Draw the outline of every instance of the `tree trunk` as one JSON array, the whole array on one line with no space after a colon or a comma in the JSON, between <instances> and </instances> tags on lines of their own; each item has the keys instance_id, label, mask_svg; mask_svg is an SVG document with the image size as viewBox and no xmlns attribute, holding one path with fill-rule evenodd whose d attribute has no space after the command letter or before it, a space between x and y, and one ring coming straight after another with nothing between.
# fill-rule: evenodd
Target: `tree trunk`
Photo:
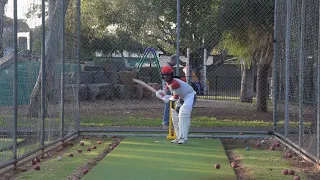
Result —
<instances>
[{"instance_id":1,"label":"tree trunk","mask_svg":"<svg viewBox=\"0 0 320 180\"><path fill-rule=\"evenodd\" d=\"M55 83L55 77L54 77L57 61L62 58L59 56L61 47L61 34L62 30L61 25L61 4L59 0L49 0L49 12L48 31L46 35L45 46L45 55L44 59L46 64L45 71L46 69L46 95L47 99L54 100L56 92L54 94L56 84ZM41 68L38 75L37 81L33 90L31 94L30 100L30 104L28 114L31 117L40 117L40 106L41 84ZM70 0L65 0L65 8L63 13L65 14Z\"/></svg>"},{"instance_id":2,"label":"tree trunk","mask_svg":"<svg viewBox=\"0 0 320 180\"><path fill-rule=\"evenodd\" d=\"M4 54L3 43L3 30L4 20L3 22L4 11L5 5L6 5L8 1L6 0L0 0L0 58L2 58Z\"/></svg>"},{"instance_id":3,"label":"tree trunk","mask_svg":"<svg viewBox=\"0 0 320 180\"><path fill-rule=\"evenodd\" d=\"M241 102L245 102L252 103L253 97L253 91L254 73L253 67L251 64L250 68L247 68L246 64L244 62L242 65L242 78L241 83L240 100Z\"/></svg>"},{"instance_id":4,"label":"tree trunk","mask_svg":"<svg viewBox=\"0 0 320 180\"><path fill-rule=\"evenodd\" d=\"M257 111L262 112L267 112L267 108L268 108L267 104L268 88L269 90L268 79L268 72L270 65L268 64L263 64L258 66L257 77Z\"/></svg>"}]
</instances>

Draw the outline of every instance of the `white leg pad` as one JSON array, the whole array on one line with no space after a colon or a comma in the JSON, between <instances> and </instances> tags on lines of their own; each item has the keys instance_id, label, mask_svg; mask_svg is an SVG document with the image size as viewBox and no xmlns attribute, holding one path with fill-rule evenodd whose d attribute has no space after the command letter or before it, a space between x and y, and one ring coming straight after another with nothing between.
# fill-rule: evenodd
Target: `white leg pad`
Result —
<instances>
[{"instance_id":1,"label":"white leg pad","mask_svg":"<svg viewBox=\"0 0 320 180\"><path fill-rule=\"evenodd\" d=\"M182 105L179 112L179 127L180 133L179 131L180 137L180 138L185 139L183 140L187 141L189 132L191 117L191 115L192 107L190 107L186 105Z\"/></svg>"},{"instance_id":2,"label":"white leg pad","mask_svg":"<svg viewBox=\"0 0 320 180\"><path fill-rule=\"evenodd\" d=\"M177 143L180 137L179 128L179 120L178 113L176 112L177 111L171 108L171 113L173 126L176 133L176 139L171 142L173 143Z\"/></svg>"}]
</instances>

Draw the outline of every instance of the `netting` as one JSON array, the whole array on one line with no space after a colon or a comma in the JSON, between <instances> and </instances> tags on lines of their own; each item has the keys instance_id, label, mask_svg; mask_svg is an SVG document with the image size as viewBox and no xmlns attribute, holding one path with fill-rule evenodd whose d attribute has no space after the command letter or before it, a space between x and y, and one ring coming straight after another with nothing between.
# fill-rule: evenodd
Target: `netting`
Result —
<instances>
[{"instance_id":1,"label":"netting","mask_svg":"<svg viewBox=\"0 0 320 180\"><path fill-rule=\"evenodd\" d=\"M279 114L277 118L277 127L276 131L284 137L309 153L313 158L317 156L317 118L317 92L318 84L317 80L318 74L317 70L319 25L319 1L299 1L293 0L288 2L278 1L278 12L276 32L278 37L277 42L277 46L279 50L277 62L278 91L277 98L277 111Z\"/></svg>"},{"instance_id":2,"label":"netting","mask_svg":"<svg viewBox=\"0 0 320 180\"><path fill-rule=\"evenodd\" d=\"M77 0L63 1L50 1L45 5L46 9L42 12L41 1L35 1L18 4L17 11L18 16L17 23L17 69L15 72L14 59L14 50L13 36L15 31L12 18L14 1L12 0L6 4L7 9L4 18L1 22L5 22L3 25L3 55L0 66L0 84L1 134L0 138L1 150L0 154L1 160L0 166L3 166L12 160L21 159L64 139L78 132L78 118L79 109L77 76L73 76L79 71L77 47L78 43L78 19ZM45 31L42 31L42 15L46 18ZM15 118L14 114L14 102L17 101L17 114ZM17 83L17 97L14 96L14 82ZM18 125L15 132L14 124ZM14 144L15 137L17 142L16 146ZM74 80L67 78L72 76ZM45 34L43 39L41 35Z\"/></svg>"},{"instance_id":3,"label":"netting","mask_svg":"<svg viewBox=\"0 0 320 180\"><path fill-rule=\"evenodd\" d=\"M79 0L60 1L54 0L46 2L45 14L41 9L41 1L34 0L27 5L19 3L18 12L19 16L17 30L18 42L18 60L16 72L14 67L13 14L12 4L15 0L9 0L7 12L1 21L3 29L2 40L3 56L0 60L0 168L13 159L18 159L79 132L134 131L146 130L166 133L161 124L168 114L167 106L150 91L133 82L132 78L140 79L156 89L164 88L164 83L160 70L165 65L173 65L175 77L186 81L196 92L199 100L194 107L190 131L213 131L217 130L230 131L269 131L274 127L276 134L296 143L311 152L317 139L318 73L319 1L306 1L293 0L289 1L259 0L183 0L179 1L165 0L104 0L81 1L81 14L79 10ZM269 127L240 127L236 125L212 127L211 123L216 120L229 122L231 120L250 120L268 123ZM272 127L272 112L277 123ZM42 27L42 16L46 19L45 28ZM14 102L17 102L17 111L15 112ZM13 96L17 89L17 98ZM18 142L15 147L14 140Z\"/></svg>"}]
</instances>

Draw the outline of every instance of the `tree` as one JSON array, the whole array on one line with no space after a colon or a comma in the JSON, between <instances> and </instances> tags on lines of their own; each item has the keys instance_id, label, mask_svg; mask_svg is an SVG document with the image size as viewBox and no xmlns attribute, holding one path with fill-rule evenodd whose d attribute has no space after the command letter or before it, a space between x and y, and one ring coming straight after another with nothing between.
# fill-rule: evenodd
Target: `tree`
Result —
<instances>
[{"instance_id":1,"label":"tree","mask_svg":"<svg viewBox=\"0 0 320 180\"><path fill-rule=\"evenodd\" d=\"M214 49L219 42L221 35L220 29L217 25L218 19L218 13L220 1L216 0L181 0L181 17L180 24L181 28L180 33L180 51L182 55L187 55L187 48L190 48L190 61L195 72L200 76L200 72L199 70L203 68L203 50L206 49L210 52ZM158 40L159 44L165 53L175 53L176 49L176 24L177 20L176 1L164 0L159 1L155 0L153 2L153 9L158 17L156 22L158 31L155 31L151 37L150 41ZM217 66L220 62L214 62ZM223 61L221 57L218 61Z\"/></svg>"},{"instance_id":2,"label":"tree","mask_svg":"<svg viewBox=\"0 0 320 180\"><path fill-rule=\"evenodd\" d=\"M66 13L68 6L69 0L64 1L65 3L65 8L62 13L61 10L61 4L59 0L48 0L48 32L46 33L45 46L45 55L44 60L46 64L46 84L45 84L47 92L47 99L53 99L52 95L54 94L55 80L55 69L57 61L60 57L57 57L57 54L60 54L58 50L61 44L61 34L62 30L61 25L61 13L67 14ZM39 117L40 113L39 111L40 109L41 79L41 71L40 69L36 83L31 95L30 100L29 112L29 116L34 117Z\"/></svg>"},{"instance_id":3,"label":"tree","mask_svg":"<svg viewBox=\"0 0 320 180\"><path fill-rule=\"evenodd\" d=\"M237 56L242 59L246 67L252 67L255 63L257 67L257 85L256 89L257 93L257 110L265 112L267 109L268 81L268 72L272 62L273 52L273 22L274 6L273 1L259 0L255 1L245 0L237 1L223 0L220 9L219 25L221 26L224 32L224 40L223 47L224 47L230 50ZM244 78L242 82L246 82Z\"/></svg>"},{"instance_id":4,"label":"tree","mask_svg":"<svg viewBox=\"0 0 320 180\"><path fill-rule=\"evenodd\" d=\"M4 52L3 43L3 35L4 19L4 10L5 6L8 2L8 0L0 0L0 58L2 58L4 53L3 50Z\"/></svg>"},{"instance_id":5,"label":"tree","mask_svg":"<svg viewBox=\"0 0 320 180\"><path fill-rule=\"evenodd\" d=\"M105 0L95 0L91 1L83 1L81 9L82 11L82 24L81 29L82 33L82 52L85 52L86 55L90 60L96 51L101 51L106 56L110 56L115 53L118 53L122 55L124 50L137 53L138 52L142 53L144 48L143 47L142 42L138 37L138 35L141 30L142 25L145 24L147 13L147 9L144 9L145 5L143 0L138 0L134 1L126 0L119 1L115 0L103 1Z\"/></svg>"},{"instance_id":6,"label":"tree","mask_svg":"<svg viewBox=\"0 0 320 180\"><path fill-rule=\"evenodd\" d=\"M153 47L162 51L167 55L174 54L176 50L176 39L177 5L176 1L168 0L110 0L106 1L100 0L94 0L92 1L84 1L82 8L83 12L82 29L85 35L83 43L84 47L100 49L105 48L106 51L114 52L114 47L118 45L117 49L119 49L129 42L133 45L128 46L126 50L135 52L139 49L130 49L135 46L140 43L143 48L149 47ZM186 55L187 48L191 48L191 60L194 65L199 65L198 69L202 68L200 61L203 59L203 49L206 48L210 52L219 41L221 34L218 27L216 26L219 1L213 0L181 0L181 48L180 50L181 54ZM123 42L121 38L125 34L125 41ZM113 42L118 39L119 45ZM113 32L109 30L113 28L117 30ZM128 41L126 39L132 39ZM107 48L106 46L112 46Z\"/></svg>"}]
</instances>

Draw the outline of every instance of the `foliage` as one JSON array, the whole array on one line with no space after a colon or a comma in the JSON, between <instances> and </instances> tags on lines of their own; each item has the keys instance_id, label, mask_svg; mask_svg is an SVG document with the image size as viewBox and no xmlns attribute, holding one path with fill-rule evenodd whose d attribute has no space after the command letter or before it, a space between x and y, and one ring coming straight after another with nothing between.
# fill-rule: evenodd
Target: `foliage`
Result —
<instances>
[{"instance_id":1,"label":"foliage","mask_svg":"<svg viewBox=\"0 0 320 180\"><path fill-rule=\"evenodd\" d=\"M262 37L272 34L273 30L273 1L267 1L263 0L253 1L248 0L234 1L224 0L221 5L220 9L219 18L219 26L221 26L224 31L223 40L220 45L224 48L228 49L229 53L238 57L246 61L246 62L250 62L251 60L261 48L260 43L263 39Z\"/></svg>"}]
</instances>

